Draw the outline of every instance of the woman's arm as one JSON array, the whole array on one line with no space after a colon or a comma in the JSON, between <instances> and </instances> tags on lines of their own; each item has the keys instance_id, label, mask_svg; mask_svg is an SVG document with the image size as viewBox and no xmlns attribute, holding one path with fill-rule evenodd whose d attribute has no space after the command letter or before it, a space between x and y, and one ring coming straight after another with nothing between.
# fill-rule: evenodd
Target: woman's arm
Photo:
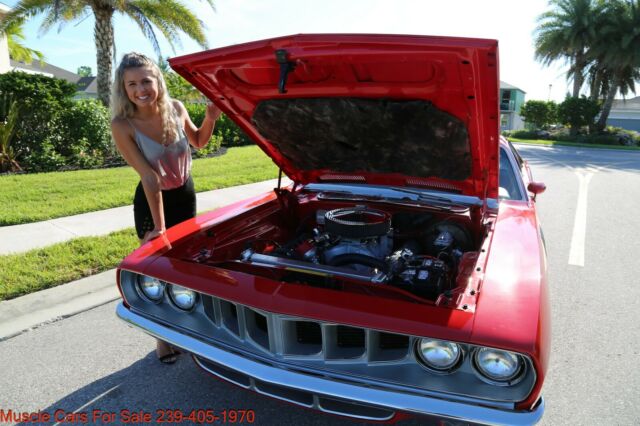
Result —
<instances>
[{"instance_id":1,"label":"woman's arm","mask_svg":"<svg viewBox=\"0 0 640 426\"><path fill-rule=\"evenodd\" d=\"M179 100L174 100L174 106L182 122L188 140L191 145L197 148L203 148L209 141L213 132L216 120L220 117L221 111L218 107L211 103L207 104L207 107L204 120L200 128L197 128L190 118L186 109Z\"/></svg>"},{"instance_id":2,"label":"woman's arm","mask_svg":"<svg viewBox=\"0 0 640 426\"><path fill-rule=\"evenodd\" d=\"M164 233L166 229L163 208L163 202L159 177L146 160L141 153L133 138L131 126L124 120L120 119L113 119L111 125L113 138L117 148L127 163L139 174L142 184L150 209L154 224L154 230L146 235L143 242L148 241Z\"/></svg>"}]
</instances>

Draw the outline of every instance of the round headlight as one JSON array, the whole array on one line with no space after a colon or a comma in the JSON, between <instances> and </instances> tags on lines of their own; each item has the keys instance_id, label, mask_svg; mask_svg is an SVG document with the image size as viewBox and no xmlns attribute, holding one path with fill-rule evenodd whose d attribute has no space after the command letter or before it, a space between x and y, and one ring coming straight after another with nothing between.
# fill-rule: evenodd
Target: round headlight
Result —
<instances>
[{"instance_id":1,"label":"round headlight","mask_svg":"<svg viewBox=\"0 0 640 426\"><path fill-rule=\"evenodd\" d=\"M191 310L194 306L196 302L197 298L197 293L184 287L177 285L170 285L169 292L171 299L176 306L181 309L186 311Z\"/></svg>"},{"instance_id":2,"label":"round headlight","mask_svg":"<svg viewBox=\"0 0 640 426\"><path fill-rule=\"evenodd\" d=\"M505 351L488 348L482 348L475 352L475 363L480 373L489 379L499 382L508 382L517 376L522 367L522 362L520 357L513 353Z\"/></svg>"},{"instance_id":3,"label":"round headlight","mask_svg":"<svg viewBox=\"0 0 640 426\"><path fill-rule=\"evenodd\" d=\"M451 369L456 366L461 356L461 348L455 343L446 341L431 339L420 339L418 343L417 352L426 367L439 371L446 371Z\"/></svg>"},{"instance_id":4,"label":"round headlight","mask_svg":"<svg viewBox=\"0 0 640 426\"><path fill-rule=\"evenodd\" d=\"M140 275L138 279L138 285L143 295L152 301L157 302L161 300L163 296L165 286L163 282L155 278L147 276Z\"/></svg>"}]
</instances>

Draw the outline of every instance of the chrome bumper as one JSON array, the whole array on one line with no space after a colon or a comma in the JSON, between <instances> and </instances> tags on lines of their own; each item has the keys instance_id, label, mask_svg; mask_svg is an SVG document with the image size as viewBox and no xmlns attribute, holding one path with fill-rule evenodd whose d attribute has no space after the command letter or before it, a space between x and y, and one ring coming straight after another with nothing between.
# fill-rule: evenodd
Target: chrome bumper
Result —
<instances>
[{"instance_id":1,"label":"chrome bumper","mask_svg":"<svg viewBox=\"0 0 640 426\"><path fill-rule=\"evenodd\" d=\"M205 360L209 360L226 369L251 377L253 383L257 381L273 386L309 392L317 396L395 411L481 424L528 425L538 423L544 412L544 401L541 399L533 411L507 411L424 396L362 386L299 373L260 363L224 350L148 319L131 311L120 302L116 311L118 317L124 321L159 339L167 342ZM197 362L204 368L216 374L201 363ZM244 386L255 390L255 385Z\"/></svg>"}]
</instances>

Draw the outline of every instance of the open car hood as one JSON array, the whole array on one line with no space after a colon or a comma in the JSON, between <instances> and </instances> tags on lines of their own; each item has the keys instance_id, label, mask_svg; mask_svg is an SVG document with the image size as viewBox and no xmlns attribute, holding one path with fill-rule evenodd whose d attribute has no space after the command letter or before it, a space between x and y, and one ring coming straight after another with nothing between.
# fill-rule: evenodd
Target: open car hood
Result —
<instances>
[{"instance_id":1,"label":"open car hood","mask_svg":"<svg viewBox=\"0 0 640 426\"><path fill-rule=\"evenodd\" d=\"M293 181L303 184L318 182L345 182L435 188L486 198L498 198L498 146L499 124L498 95L499 85L497 40L420 36L337 34L289 36L226 47L170 59L171 66L217 105L249 135Z\"/></svg>"}]
</instances>

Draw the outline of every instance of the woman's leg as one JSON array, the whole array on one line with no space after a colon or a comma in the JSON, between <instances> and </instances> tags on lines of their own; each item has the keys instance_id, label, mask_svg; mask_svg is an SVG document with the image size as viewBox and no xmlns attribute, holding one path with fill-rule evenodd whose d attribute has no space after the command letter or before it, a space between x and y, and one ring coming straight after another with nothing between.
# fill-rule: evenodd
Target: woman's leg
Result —
<instances>
[{"instance_id":1,"label":"woman's leg","mask_svg":"<svg viewBox=\"0 0 640 426\"><path fill-rule=\"evenodd\" d=\"M134 218L136 230L140 244L140 246L147 236L154 228L150 210L144 193L141 185L138 185L134 198ZM164 341L156 340L156 354L158 358L162 363L171 364L176 362L178 352Z\"/></svg>"}]
</instances>

